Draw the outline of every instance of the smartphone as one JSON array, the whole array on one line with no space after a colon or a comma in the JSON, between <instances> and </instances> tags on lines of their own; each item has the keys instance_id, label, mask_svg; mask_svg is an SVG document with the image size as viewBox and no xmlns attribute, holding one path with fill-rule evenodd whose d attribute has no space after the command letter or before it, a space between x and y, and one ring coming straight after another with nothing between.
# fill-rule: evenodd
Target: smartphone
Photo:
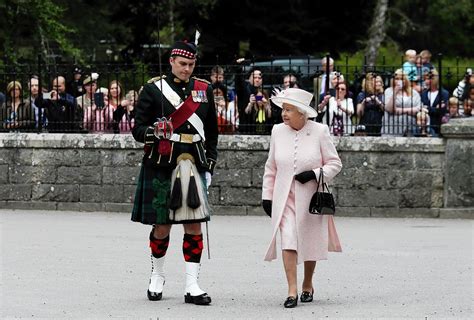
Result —
<instances>
[{"instance_id":1,"label":"smartphone","mask_svg":"<svg viewBox=\"0 0 474 320\"><path fill-rule=\"evenodd\" d=\"M45 100L50 100L51 98L51 92L45 92L43 93L42 94L42 99Z\"/></svg>"},{"instance_id":2,"label":"smartphone","mask_svg":"<svg viewBox=\"0 0 474 320\"><path fill-rule=\"evenodd\" d=\"M94 101L98 109L103 109L105 107L104 98L104 93L100 92L98 93L94 93Z\"/></svg>"},{"instance_id":3,"label":"smartphone","mask_svg":"<svg viewBox=\"0 0 474 320\"><path fill-rule=\"evenodd\" d=\"M264 96L258 95L255 96L256 101L262 101L263 97Z\"/></svg>"}]
</instances>

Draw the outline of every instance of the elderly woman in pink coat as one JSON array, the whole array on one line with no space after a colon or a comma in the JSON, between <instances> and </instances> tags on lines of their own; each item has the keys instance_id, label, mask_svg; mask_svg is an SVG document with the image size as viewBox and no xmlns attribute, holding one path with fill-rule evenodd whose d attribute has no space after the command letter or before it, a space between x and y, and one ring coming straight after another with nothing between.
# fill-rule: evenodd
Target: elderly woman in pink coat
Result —
<instances>
[{"instance_id":1,"label":"elderly woman in pink coat","mask_svg":"<svg viewBox=\"0 0 474 320\"><path fill-rule=\"evenodd\" d=\"M266 262L276 259L276 234L280 230L282 256L288 285L288 296L283 305L287 308L297 307L298 299L297 276L297 264L304 263L304 277L302 285L301 302L312 302L314 290L312 283L312 279L317 260L327 260L328 251L340 252L341 248L334 223L333 216L323 215L316 215L309 213L309 206L311 198L316 190L320 170L323 169L324 179L327 183L341 171L342 164L329 134L328 126L307 119L317 115L314 109L309 106L313 95L306 91L295 88L291 88L279 92L270 99L277 105L282 108L283 123L273 126L269 155L265 165L263 180L262 204L265 211L272 219L272 237L265 258Z\"/></svg>"}]
</instances>

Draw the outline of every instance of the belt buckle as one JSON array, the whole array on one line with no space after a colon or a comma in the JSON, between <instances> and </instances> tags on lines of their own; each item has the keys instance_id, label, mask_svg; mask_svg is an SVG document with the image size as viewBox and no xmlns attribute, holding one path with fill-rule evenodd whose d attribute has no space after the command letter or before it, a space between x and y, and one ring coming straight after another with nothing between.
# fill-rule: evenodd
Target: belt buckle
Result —
<instances>
[{"instance_id":1,"label":"belt buckle","mask_svg":"<svg viewBox=\"0 0 474 320\"><path fill-rule=\"evenodd\" d=\"M192 144L193 142L193 134L180 134L180 142L185 143Z\"/></svg>"}]
</instances>

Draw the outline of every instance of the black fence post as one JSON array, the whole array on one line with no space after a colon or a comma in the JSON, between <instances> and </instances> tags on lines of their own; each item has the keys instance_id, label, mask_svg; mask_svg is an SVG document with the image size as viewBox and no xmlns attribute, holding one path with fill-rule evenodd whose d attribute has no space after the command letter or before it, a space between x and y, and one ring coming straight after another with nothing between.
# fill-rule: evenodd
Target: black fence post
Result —
<instances>
[{"instance_id":1,"label":"black fence post","mask_svg":"<svg viewBox=\"0 0 474 320\"><path fill-rule=\"evenodd\" d=\"M328 52L326 55L326 71L325 69L326 74L325 81L325 85L324 96L325 96L329 93L329 89L330 79L329 80L330 74L330 56ZM326 120L328 127L330 127L329 118L329 104L327 104L326 107Z\"/></svg>"},{"instance_id":2,"label":"black fence post","mask_svg":"<svg viewBox=\"0 0 474 320\"><path fill-rule=\"evenodd\" d=\"M439 75L438 84L438 88L440 97L441 97L442 91L442 77L443 73L442 66L442 60L443 56L442 53L438 53L438 70ZM443 99L439 99L439 108L441 109L443 101L441 100ZM448 103L447 101L443 103Z\"/></svg>"}]
</instances>

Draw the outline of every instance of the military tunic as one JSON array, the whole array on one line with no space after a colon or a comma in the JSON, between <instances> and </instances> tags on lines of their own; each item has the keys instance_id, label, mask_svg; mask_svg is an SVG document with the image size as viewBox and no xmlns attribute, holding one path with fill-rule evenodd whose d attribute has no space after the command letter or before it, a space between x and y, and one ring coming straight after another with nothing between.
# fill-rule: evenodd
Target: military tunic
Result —
<instances>
[{"instance_id":1,"label":"military tunic","mask_svg":"<svg viewBox=\"0 0 474 320\"><path fill-rule=\"evenodd\" d=\"M201 175L200 183L205 184L204 171L212 173L217 159L217 145L218 133L217 120L212 89L205 80L191 78L186 82L180 81L171 73L166 76L162 77L184 102L193 93L195 81L206 82L205 99L201 102L194 113L203 121L205 137L201 137L200 141L185 143L171 141L171 155L163 155L158 152L159 144L163 142L153 135L153 124L162 117L169 117L176 109L161 92L159 77L152 79L144 86L135 109L135 125L132 131L135 140L145 144L141 170L139 175L132 214L132 221L140 222L146 224L163 224L174 223L168 219L171 178L171 174L177 163L177 158L184 153L190 153L195 160L195 164ZM175 134L186 134L195 136L199 133L187 120L182 126L173 129ZM206 219L185 221L179 223L191 223L210 220Z\"/></svg>"}]
</instances>

